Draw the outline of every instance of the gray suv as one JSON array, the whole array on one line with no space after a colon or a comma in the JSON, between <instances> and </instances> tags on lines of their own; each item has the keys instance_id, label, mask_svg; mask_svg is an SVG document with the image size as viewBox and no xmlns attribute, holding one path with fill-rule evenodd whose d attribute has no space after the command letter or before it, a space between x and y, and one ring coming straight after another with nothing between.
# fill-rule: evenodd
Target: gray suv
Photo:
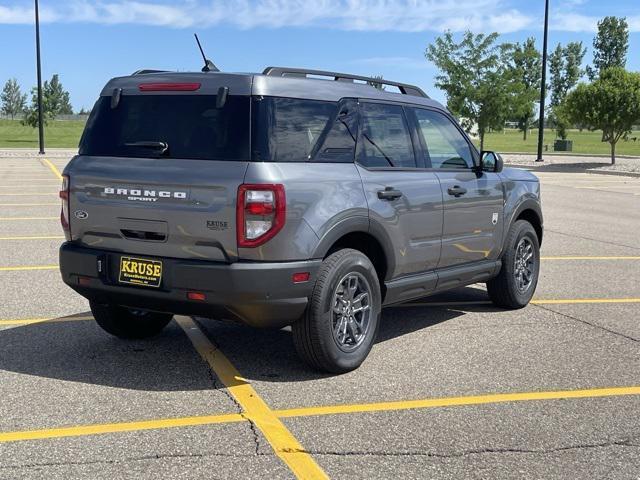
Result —
<instances>
[{"instance_id":1,"label":"gray suv","mask_svg":"<svg viewBox=\"0 0 640 480\"><path fill-rule=\"evenodd\" d=\"M537 285L543 228L539 181L527 171L504 168L499 154L478 151L448 111L413 85L332 72L272 67L260 74L182 73L143 70L108 82L90 115L77 154L64 170L61 220L67 240L60 248L60 269L65 283L89 300L95 320L107 332L121 338L145 338L161 332L175 314L234 320L256 327L280 328L291 325L294 344L300 356L315 369L342 373L359 367L374 344L382 307L479 282L486 282L489 297L498 307L521 308L529 302Z\"/></svg>"}]
</instances>

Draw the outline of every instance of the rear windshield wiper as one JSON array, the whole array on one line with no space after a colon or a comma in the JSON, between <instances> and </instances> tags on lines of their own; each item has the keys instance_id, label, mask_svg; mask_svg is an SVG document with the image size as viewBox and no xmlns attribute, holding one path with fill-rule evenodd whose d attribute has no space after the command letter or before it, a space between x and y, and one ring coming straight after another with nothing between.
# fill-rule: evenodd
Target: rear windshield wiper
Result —
<instances>
[{"instance_id":1,"label":"rear windshield wiper","mask_svg":"<svg viewBox=\"0 0 640 480\"><path fill-rule=\"evenodd\" d=\"M169 147L168 143L159 141L139 141L137 142L132 142L126 143L123 145L130 147L148 148L149 149L160 150L161 155L167 152Z\"/></svg>"}]
</instances>

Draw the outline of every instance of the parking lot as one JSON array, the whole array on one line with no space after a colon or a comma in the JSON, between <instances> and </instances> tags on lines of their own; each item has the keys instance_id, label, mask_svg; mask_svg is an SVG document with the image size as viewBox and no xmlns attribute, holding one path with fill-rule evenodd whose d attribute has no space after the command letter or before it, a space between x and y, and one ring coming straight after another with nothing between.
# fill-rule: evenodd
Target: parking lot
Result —
<instances>
[{"instance_id":1,"label":"parking lot","mask_svg":"<svg viewBox=\"0 0 640 480\"><path fill-rule=\"evenodd\" d=\"M86 301L63 284L57 269L57 248L63 239L59 223L59 177L68 157L0 158L0 478L452 478L574 478L639 479L640 470L640 178L581 173L541 172L545 229L541 277L533 305L515 312L493 309L481 284L384 310L378 341L363 367L342 377L312 373L296 356L288 330L260 331L225 322L177 317L161 335L149 341L121 341L107 335L94 324Z\"/></svg>"}]
</instances>

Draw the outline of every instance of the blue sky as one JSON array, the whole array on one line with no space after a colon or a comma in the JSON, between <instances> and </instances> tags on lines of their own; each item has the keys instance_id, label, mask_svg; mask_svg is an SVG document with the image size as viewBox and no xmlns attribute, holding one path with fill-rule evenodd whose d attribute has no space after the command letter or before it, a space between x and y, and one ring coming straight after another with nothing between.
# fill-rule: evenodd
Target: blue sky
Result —
<instances>
[{"instance_id":1,"label":"blue sky","mask_svg":"<svg viewBox=\"0 0 640 480\"><path fill-rule=\"evenodd\" d=\"M43 73L45 79L58 72L75 109L92 106L104 83L111 77L128 74L140 68L183 70L199 69L202 64L192 33L198 32L208 54L221 69L227 71L260 71L268 65L296 66L370 75L380 74L388 79L417 84L437 100L444 100L444 95L433 87L434 68L424 58L424 48L445 28L458 32L470 29L476 32L500 31L503 41L521 41L532 35L541 43L544 0L174 0L40 0ZM592 61L590 48L598 19L608 15L627 16L631 30L628 68L640 71L640 0L552 0L550 50L559 42L582 41L589 49L585 61ZM15 76L26 91L35 84L35 57L32 0L0 0L0 84Z\"/></svg>"}]
</instances>

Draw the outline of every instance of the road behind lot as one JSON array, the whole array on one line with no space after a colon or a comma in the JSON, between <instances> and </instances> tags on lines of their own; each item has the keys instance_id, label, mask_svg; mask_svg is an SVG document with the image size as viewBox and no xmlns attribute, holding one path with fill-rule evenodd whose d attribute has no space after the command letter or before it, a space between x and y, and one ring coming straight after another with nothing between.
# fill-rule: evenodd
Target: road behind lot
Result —
<instances>
[{"instance_id":1,"label":"road behind lot","mask_svg":"<svg viewBox=\"0 0 640 480\"><path fill-rule=\"evenodd\" d=\"M179 317L159 337L146 341L123 342L108 336L94 324L85 301L61 283L56 263L60 239L57 171L65 165L67 158L16 157L0 159L0 456L0 478L294 478L484 478L597 478L637 480L640 472L640 178L541 171L545 220L542 272L534 304L516 312L493 309L480 284L384 311L377 345L361 369L341 377L311 373L295 356L289 331L259 331L227 323Z\"/></svg>"}]
</instances>

